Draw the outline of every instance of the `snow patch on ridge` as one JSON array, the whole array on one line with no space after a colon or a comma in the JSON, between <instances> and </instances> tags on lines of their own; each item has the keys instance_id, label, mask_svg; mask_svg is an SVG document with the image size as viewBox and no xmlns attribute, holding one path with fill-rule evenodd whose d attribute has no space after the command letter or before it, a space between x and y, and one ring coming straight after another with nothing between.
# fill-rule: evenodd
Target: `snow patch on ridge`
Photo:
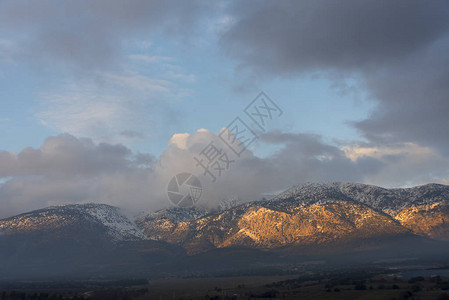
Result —
<instances>
[{"instance_id":1,"label":"snow patch on ridge","mask_svg":"<svg viewBox=\"0 0 449 300\"><path fill-rule=\"evenodd\" d=\"M116 240L133 240L146 239L146 237L142 231L138 228L136 224L121 213L119 208L114 207L100 204L101 205L87 205L81 208L86 212L92 217L99 222L104 225L108 229L108 233Z\"/></svg>"}]
</instances>

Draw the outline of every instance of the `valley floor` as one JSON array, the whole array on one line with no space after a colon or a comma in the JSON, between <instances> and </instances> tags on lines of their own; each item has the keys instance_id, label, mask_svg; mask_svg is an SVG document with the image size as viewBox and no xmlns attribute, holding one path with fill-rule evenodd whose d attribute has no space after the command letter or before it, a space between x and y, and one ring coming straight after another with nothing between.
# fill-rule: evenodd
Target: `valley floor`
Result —
<instances>
[{"instance_id":1,"label":"valley floor","mask_svg":"<svg viewBox=\"0 0 449 300\"><path fill-rule=\"evenodd\" d=\"M352 270L331 274L313 274L298 276L255 276L208 278L172 278L153 280L147 283L143 280L117 281L97 281L72 283L72 287L67 283L46 283L39 287L39 283L25 283L21 285L11 286L7 289L0 289L0 299L77 299L134 299L138 300L155 299L179 300L198 299L232 299L236 300L245 299L318 299L366 300L373 299L419 299L424 300L428 299L437 300L449 299L449 277L432 276L426 277L419 276L410 278L400 277L399 273L380 273L363 270Z\"/></svg>"}]
</instances>

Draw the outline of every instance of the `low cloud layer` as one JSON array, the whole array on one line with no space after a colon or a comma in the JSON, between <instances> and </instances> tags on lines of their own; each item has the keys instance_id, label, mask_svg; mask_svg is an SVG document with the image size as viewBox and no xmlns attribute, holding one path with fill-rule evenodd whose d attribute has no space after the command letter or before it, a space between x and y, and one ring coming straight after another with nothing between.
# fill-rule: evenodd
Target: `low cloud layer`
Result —
<instances>
[{"instance_id":1,"label":"low cloud layer","mask_svg":"<svg viewBox=\"0 0 449 300\"><path fill-rule=\"evenodd\" d=\"M141 211L162 209L171 205L166 194L166 187L172 176L184 172L196 174L202 183L203 193L199 204L213 207L222 200L238 197L242 202L260 199L263 195L272 194L306 181L356 181L391 186L424 183L436 178L449 178L448 169L449 161L431 150L411 144L405 147L376 148L372 145L354 145L341 148L323 142L319 136L307 134L295 134L272 131L261 136L259 142L276 145L280 150L264 158L257 157L247 149L240 158L233 156L216 134L202 128L193 134L184 133L174 135L159 160L147 154L136 154L124 146L103 143L97 144L90 139L78 138L67 134L47 138L39 149L27 148L18 153L0 152L0 204L0 218L31 210L59 204L95 202L116 205L136 214ZM214 182L194 160L210 142L227 152L232 163Z\"/></svg>"},{"instance_id":2,"label":"low cloud layer","mask_svg":"<svg viewBox=\"0 0 449 300\"><path fill-rule=\"evenodd\" d=\"M5 216L51 205L71 203L94 202L101 202L122 205L131 195L137 203L144 194L138 190L146 187L146 168L154 162L154 158L150 155L138 154L132 154L130 150L124 146L103 143L95 144L92 140L84 138L77 138L67 134L47 138L39 149L27 148L18 153L0 151L0 176L3 182L0 186L0 199L1 207L0 216Z\"/></svg>"}]
</instances>

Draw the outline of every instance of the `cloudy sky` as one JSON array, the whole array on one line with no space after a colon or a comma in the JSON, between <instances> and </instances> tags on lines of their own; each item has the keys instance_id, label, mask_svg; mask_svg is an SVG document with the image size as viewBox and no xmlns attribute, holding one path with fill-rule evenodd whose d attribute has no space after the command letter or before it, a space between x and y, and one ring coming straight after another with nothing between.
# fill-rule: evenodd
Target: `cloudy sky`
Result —
<instances>
[{"instance_id":1,"label":"cloudy sky","mask_svg":"<svg viewBox=\"0 0 449 300\"><path fill-rule=\"evenodd\" d=\"M36 1L0 0L0 217L57 204L95 202L117 205L133 212L160 209L171 205L165 192L171 177L181 172L197 174L204 188L200 202L204 204L237 197L243 201L251 201L306 181L352 181L391 187L404 187L432 182L449 183L449 1L342 0L338 1L150 1L146 0ZM237 117L244 120L257 138L239 157L230 151L218 134ZM262 90L283 112L274 113L262 129L245 114L244 110ZM213 181L195 161L211 142L227 156L229 164Z\"/></svg>"}]
</instances>

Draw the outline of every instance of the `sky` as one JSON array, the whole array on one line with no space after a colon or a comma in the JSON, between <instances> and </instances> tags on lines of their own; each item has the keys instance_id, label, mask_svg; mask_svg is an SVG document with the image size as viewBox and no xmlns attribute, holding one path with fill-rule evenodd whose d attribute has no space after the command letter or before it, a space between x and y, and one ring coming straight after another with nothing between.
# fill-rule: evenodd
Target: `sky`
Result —
<instances>
[{"instance_id":1,"label":"sky","mask_svg":"<svg viewBox=\"0 0 449 300\"><path fill-rule=\"evenodd\" d=\"M127 0L58 1L54 0L33 1L1 0L0 6L0 218L52 205L93 202L116 205L132 212L161 209L173 205L167 198L167 184L174 175L184 172L195 174L204 188L198 204L213 205L224 200L252 201L305 182L349 181L392 187L406 187L434 182L449 185L449 1L366 0L314 1L161 1ZM222 138L238 116L256 139L239 155L234 154ZM261 129L244 111L262 91L278 108ZM220 151L220 163L228 162L213 178L197 161L210 144Z\"/></svg>"}]
</instances>

